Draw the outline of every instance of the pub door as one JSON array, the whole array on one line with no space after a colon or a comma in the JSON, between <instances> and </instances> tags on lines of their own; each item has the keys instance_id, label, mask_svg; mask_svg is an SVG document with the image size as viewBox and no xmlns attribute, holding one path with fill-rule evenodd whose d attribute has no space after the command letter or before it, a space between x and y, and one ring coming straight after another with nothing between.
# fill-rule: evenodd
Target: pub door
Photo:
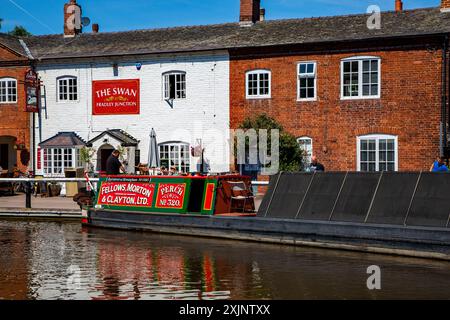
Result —
<instances>
[{"instance_id":1,"label":"pub door","mask_svg":"<svg viewBox=\"0 0 450 320\"><path fill-rule=\"evenodd\" d=\"M106 172L106 168L107 160L112 153L114 149L101 149L100 152L101 152L100 156L101 158L101 162L100 171Z\"/></svg>"},{"instance_id":2,"label":"pub door","mask_svg":"<svg viewBox=\"0 0 450 320\"><path fill-rule=\"evenodd\" d=\"M3 170L8 170L9 168L9 145L7 144L0 144L0 168L1 166Z\"/></svg>"}]
</instances>

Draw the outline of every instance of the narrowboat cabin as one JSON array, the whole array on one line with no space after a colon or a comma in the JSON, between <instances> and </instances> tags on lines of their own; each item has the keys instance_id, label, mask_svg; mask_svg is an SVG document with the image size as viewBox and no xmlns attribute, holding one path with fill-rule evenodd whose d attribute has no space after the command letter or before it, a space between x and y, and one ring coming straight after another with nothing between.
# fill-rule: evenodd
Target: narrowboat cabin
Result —
<instances>
[{"instance_id":1,"label":"narrowboat cabin","mask_svg":"<svg viewBox=\"0 0 450 320\"><path fill-rule=\"evenodd\" d=\"M203 215L209 216L216 215L239 216L256 216L255 207L255 199L251 189L251 182L250 177L235 175L222 175L220 176L104 176L100 178L98 189L94 203L94 210L104 210L125 213L140 213L143 223L147 218L144 214ZM83 223L94 226L97 222L89 217L83 219Z\"/></svg>"}]
</instances>

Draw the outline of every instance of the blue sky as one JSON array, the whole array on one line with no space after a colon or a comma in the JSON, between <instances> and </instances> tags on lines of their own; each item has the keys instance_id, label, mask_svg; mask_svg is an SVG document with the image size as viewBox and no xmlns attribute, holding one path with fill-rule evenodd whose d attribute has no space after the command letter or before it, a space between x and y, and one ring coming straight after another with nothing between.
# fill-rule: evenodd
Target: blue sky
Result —
<instances>
[{"instance_id":1,"label":"blue sky","mask_svg":"<svg viewBox=\"0 0 450 320\"><path fill-rule=\"evenodd\" d=\"M120 31L138 29L231 22L237 21L239 14L239 0L77 0L83 6L83 16L89 17L93 23L100 23L100 31ZM4 19L1 32L9 31L16 25L21 25L34 34L41 34L62 33L63 17L63 6L68 0L0 0L0 18ZM348 14L365 12L369 5L379 5L383 11L393 9L395 0L262 0L262 5L266 10L267 19L297 18ZM438 6L441 0L403 0L405 9Z\"/></svg>"}]
</instances>

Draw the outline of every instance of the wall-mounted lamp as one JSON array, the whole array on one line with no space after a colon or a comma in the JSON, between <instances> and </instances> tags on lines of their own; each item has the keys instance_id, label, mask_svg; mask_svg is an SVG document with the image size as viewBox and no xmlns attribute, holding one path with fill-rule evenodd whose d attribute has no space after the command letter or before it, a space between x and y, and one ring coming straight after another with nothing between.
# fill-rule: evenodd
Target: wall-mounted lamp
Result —
<instances>
[{"instance_id":1,"label":"wall-mounted lamp","mask_svg":"<svg viewBox=\"0 0 450 320\"><path fill-rule=\"evenodd\" d=\"M16 143L13 147L14 150L24 150L25 148L25 144L23 143L18 143L17 145Z\"/></svg>"}]
</instances>

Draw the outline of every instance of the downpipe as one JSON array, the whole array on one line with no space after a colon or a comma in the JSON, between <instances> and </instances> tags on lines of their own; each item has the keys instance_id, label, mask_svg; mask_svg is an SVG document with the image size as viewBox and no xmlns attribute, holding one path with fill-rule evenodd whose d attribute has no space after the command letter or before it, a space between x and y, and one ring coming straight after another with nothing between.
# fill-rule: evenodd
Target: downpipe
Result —
<instances>
[{"instance_id":1,"label":"downpipe","mask_svg":"<svg viewBox=\"0 0 450 320\"><path fill-rule=\"evenodd\" d=\"M447 71L448 65L447 61L448 41L448 35L445 35L444 40L442 51L442 82L441 105L441 112L440 135L440 156L448 156L446 151L448 146L447 121Z\"/></svg>"}]
</instances>

